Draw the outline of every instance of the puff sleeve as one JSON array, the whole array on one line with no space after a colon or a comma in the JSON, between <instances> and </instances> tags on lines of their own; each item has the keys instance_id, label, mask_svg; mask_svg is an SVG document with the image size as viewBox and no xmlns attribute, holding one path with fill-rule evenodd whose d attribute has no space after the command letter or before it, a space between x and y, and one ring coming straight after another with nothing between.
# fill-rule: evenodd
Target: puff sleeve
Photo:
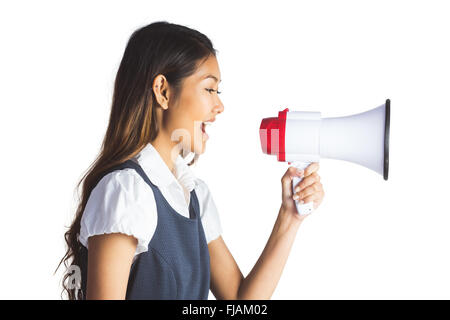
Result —
<instances>
[{"instance_id":1,"label":"puff sleeve","mask_svg":"<svg viewBox=\"0 0 450 320\"><path fill-rule=\"evenodd\" d=\"M134 169L125 169L111 172L104 176L98 183L92 191L88 200L82 216L79 240L88 249L88 237L95 235L113 233L122 233L135 237L138 241L135 256L140 253L147 251L149 242L153 236L157 223L157 210L154 196L149 196L148 187L138 174Z\"/></svg>"}]
</instances>

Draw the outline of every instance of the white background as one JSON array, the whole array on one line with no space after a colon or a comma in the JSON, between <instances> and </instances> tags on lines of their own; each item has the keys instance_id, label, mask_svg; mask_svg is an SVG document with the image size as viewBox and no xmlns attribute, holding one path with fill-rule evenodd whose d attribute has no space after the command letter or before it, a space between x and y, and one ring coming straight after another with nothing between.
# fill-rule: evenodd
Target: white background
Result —
<instances>
[{"instance_id":1,"label":"white background","mask_svg":"<svg viewBox=\"0 0 450 320\"><path fill-rule=\"evenodd\" d=\"M108 121L114 77L129 36L138 27L160 20L186 25L207 34L217 49L225 111L212 126L206 152L195 167L196 174L208 183L220 212L224 239L245 276L251 270L265 245L278 213L281 196L280 179L288 166L261 152L258 130L261 118L274 116L287 106L290 110L321 111L323 117L351 115L372 109L391 99L391 124L389 180L362 166L338 160L322 159L319 172L325 191L324 203L301 225L273 299L417 299L450 299L450 220L449 189L450 41L450 10L447 2L425 1L142 1L17 1L0 3L0 102L1 166L0 299L59 299L62 270L52 274L65 251L63 234L70 223L76 207L75 185L97 155Z\"/></svg>"}]
</instances>

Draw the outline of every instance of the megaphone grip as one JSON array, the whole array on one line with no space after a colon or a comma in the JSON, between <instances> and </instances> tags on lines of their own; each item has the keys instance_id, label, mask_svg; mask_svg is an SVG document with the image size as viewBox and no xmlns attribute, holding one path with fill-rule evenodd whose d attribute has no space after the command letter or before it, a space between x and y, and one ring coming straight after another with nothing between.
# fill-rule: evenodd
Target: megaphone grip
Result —
<instances>
[{"instance_id":1,"label":"megaphone grip","mask_svg":"<svg viewBox=\"0 0 450 320\"><path fill-rule=\"evenodd\" d=\"M303 215L307 215L313 212L313 202L303 203L304 204L299 203L298 199L292 201L296 201L295 202L298 214ZM303 170L307 168L312 162L295 161L291 164L295 167L300 170ZM295 187L304 179L302 178L294 176L292 182L292 191L294 195L295 193Z\"/></svg>"}]
</instances>

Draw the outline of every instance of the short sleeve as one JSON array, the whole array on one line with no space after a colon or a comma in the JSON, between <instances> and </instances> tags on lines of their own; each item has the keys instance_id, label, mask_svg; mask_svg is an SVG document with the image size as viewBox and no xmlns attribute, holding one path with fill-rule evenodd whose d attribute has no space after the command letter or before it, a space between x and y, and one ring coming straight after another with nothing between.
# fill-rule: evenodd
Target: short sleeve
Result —
<instances>
[{"instance_id":1,"label":"short sleeve","mask_svg":"<svg viewBox=\"0 0 450 320\"><path fill-rule=\"evenodd\" d=\"M155 199L152 191L134 169L123 169L114 171L104 176L98 183L92 191L88 200L82 216L81 223L79 241L88 249L88 239L90 236L110 233L122 233L135 237L138 241L135 256L148 250L148 245L155 231L157 223L157 211Z\"/></svg>"},{"instance_id":2,"label":"short sleeve","mask_svg":"<svg viewBox=\"0 0 450 320\"><path fill-rule=\"evenodd\" d=\"M218 238L222 233L222 229L219 214L214 201L211 193L207 185L202 179L196 178L196 184L195 191L199 202L201 222L204 230L207 243Z\"/></svg>"}]
</instances>

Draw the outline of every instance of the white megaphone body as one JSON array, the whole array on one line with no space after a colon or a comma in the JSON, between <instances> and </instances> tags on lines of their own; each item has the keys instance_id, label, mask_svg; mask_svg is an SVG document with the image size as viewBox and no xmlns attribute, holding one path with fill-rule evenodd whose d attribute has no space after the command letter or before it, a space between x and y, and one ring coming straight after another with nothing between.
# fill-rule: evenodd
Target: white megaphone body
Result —
<instances>
[{"instance_id":1,"label":"white megaphone body","mask_svg":"<svg viewBox=\"0 0 450 320\"><path fill-rule=\"evenodd\" d=\"M263 119L260 126L260 135L261 145L264 153L277 156L278 161L287 161L302 171L313 162L319 162L320 158L338 159L355 163L368 168L382 175L384 179L388 180L389 152L390 106L390 100L386 99L386 103L374 109L358 114L343 117L327 118L322 118L320 112L294 111L287 109L280 111L277 117ZM300 215L310 214L313 210L313 202L301 204L296 200L295 204ZM294 177L292 185L293 191L302 178Z\"/></svg>"}]
</instances>

